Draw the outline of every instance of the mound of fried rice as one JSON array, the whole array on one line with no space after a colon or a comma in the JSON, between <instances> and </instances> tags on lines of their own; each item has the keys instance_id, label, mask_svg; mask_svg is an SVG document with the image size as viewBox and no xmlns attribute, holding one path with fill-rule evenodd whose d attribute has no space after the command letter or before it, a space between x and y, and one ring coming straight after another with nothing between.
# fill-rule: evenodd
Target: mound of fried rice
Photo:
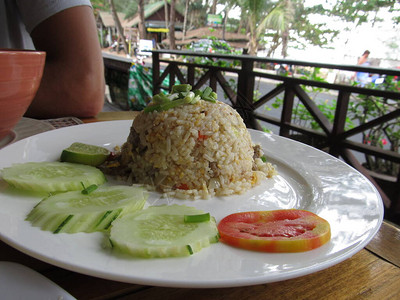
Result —
<instances>
[{"instance_id":1,"label":"mound of fried rice","mask_svg":"<svg viewBox=\"0 0 400 300\"><path fill-rule=\"evenodd\" d=\"M238 113L228 105L218 101L214 103L201 100L196 103L183 105L165 111L141 112L134 120L127 140L122 147L119 159L119 173L133 183L140 183L152 186L157 190L167 195L179 198L201 198L205 199L215 195L219 196L243 193L267 177L272 177L276 172L272 164L262 161L263 154L259 145L253 145L250 135Z\"/></svg>"}]
</instances>

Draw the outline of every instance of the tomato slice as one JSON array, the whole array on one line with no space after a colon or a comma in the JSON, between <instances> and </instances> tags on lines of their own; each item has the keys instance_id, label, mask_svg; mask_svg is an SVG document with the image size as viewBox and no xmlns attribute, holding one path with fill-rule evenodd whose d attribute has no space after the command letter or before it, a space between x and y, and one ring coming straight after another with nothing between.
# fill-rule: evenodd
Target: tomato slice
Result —
<instances>
[{"instance_id":1,"label":"tomato slice","mask_svg":"<svg viewBox=\"0 0 400 300\"><path fill-rule=\"evenodd\" d=\"M293 209L286 210L260 211L243 212L232 214L222 219L218 225L220 237L220 241L233 246L249 250L268 252L301 252L311 250L319 247L328 242L331 236L330 224L324 219L309 211Z\"/></svg>"}]
</instances>

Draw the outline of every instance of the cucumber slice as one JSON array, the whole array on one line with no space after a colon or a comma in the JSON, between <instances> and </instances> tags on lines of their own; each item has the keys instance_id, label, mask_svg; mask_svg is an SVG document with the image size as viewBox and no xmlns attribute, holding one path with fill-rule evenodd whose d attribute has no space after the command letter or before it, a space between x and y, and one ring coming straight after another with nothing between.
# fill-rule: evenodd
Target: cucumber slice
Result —
<instances>
[{"instance_id":1,"label":"cucumber slice","mask_svg":"<svg viewBox=\"0 0 400 300\"><path fill-rule=\"evenodd\" d=\"M74 191L53 195L44 199L37 205L32 210L28 215L26 220L31 222L33 226L39 227L43 230L50 231L54 233L67 233L104 231L109 229L112 222L120 216L127 213L142 209L146 201L147 195L142 187L124 186L113 186L111 187L100 187L89 194L83 194L79 191Z\"/></svg>"},{"instance_id":2,"label":"cucumber slice","mask_svg":"<svg viewBox=\"0 0 400 300\"><path fill-rule=\"evenodd\" d=\"M103 163L107 159L111 152L105 148L98 146L75 142L69 147L63 150L60 159L61 161L66 162L76 163L89 165L93 166L97 166Z\"/></svg>"},{"instance_id":3,"label":"cucumber slice","mask_svg":"<svg viewBox=\"0 0 400 300\"><path fill-rule=\"evenodd\" d=\"M147 258L181 256L188 256L199 251L203 248L207 247L212 243L216 243L219 239L215 219L213 218L206 222L188 223L184 221L184 215L195 215L204 214L204 212L195 208L182 205L173 205L167 206L152 206L146 209L130 214L124 216L113 222L110 232L110 241L112 246L119 251L134 256Z\"/></svg>"},{"instance_id":4,"label":"cucumber slice","mask_svg":"<svg viewBox=\"0 0 400 300\"><path fill-rule=\"evenodd\" d=\"M28 162L30 163L15 164L8 168L4 168L2 171L2 176L5 181L12 186L19 189L34 191L51 192L62 192L82 189L82 182L85 186L89 186L93 184L100 185L106 181L105 175L98 169L94 167L85 165L59 162Z\"/></svg>"}]
</instances>

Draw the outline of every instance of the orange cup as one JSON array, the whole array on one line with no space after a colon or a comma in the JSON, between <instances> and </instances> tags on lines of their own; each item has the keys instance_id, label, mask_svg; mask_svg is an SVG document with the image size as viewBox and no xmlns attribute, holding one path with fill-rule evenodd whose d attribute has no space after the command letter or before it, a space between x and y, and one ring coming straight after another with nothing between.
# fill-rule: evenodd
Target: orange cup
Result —
<instances>
[{"instance_id":1,"label":"orange cup","mask_svg":"<svg viewBox=\"0 0 400 300\"><path fill-rule=\"evenodd\" d=\"M43 73L45 62L46 53L39 51L4 49L0 49L0 140L10 134L12 130L27 110L37 92Z\"/></svg>"}]
</instances>

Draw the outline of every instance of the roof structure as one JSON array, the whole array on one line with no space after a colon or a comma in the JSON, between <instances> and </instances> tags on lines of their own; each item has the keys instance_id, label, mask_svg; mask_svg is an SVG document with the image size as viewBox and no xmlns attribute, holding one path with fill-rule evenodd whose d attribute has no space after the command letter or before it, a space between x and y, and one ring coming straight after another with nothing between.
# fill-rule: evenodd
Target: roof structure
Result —
<instances>
[{"instance_id":1,"label":"roof structure","mask_svg":"<svg viewBox=\"0 0 400 300\"><path fill-rule=\"evenodd\" d=\"M165 2L166 1L159 1L154 3L148 4L146 4L144 8L144 17L146 21L146 22L150 21L154 21L152 20L147 20L161 10L164 10ZM133 17L133 18L125 23L126 28L127 27L132 27L137 26L140 20L140 17L138 13ZM168 4L168 8L170 8L169 2ZM178 10L177 11L178 14L181 14ZM161 25L164 26L166 25Z\"/></svg>"},{"instance_id":2,"label":"roof structure","mask_svg":"<svg viewBox=\"0 0 400 300\"><path fill-rule=\"evenodd\" d=\"M115 27L115 23L112 14L109 12L103 11L99 11L99 17L105 27ZM121 23L122 27L125 27L127 21L125 19L125 14L118 12L120 13L117 13L119 19Z\"/></svg>"},{"instance_id":3,"label":"roof structure","mask_svg":"<svg viewBox=\"0 0 400 300\"><path fill-rule=\"evenodd\" d=\"M144 18L146 19L150 16L152 15L160 9L164 7L165 2L164 1L160 1L154 3L145 5L144 10ZM138 13L124 25L126 25L126 27L130 27L137 26L140 20L140 17Z\"/></svg>"}]
</instances>

